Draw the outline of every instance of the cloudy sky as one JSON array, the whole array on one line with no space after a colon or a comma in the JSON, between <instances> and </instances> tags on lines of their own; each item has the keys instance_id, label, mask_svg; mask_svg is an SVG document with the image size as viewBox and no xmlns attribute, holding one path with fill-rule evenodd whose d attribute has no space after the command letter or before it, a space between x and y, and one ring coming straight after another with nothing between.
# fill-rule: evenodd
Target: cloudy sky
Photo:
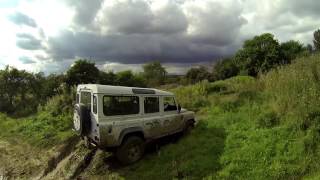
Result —
<instances>
[{"instance_id":1,"label":"cloudy sky","mask_svg":"<svg viewBox=\"0 0 320 180\"><path fill-rule=\"evenodd\" d=\"M35 72L42 71L47 73L62 72L71 66L75 59L82 58L93 60L100 69L117 71L129 69L140 72L142 63L157 60L161 61L170 73L181 74L191 66L211 63L220 58L230 56L240 47L244 40L265 32L273 33L281 42L294 39L306 44L312 42L312 35L314 30L320 28L320 0L314 0L216 0L81 0L0 0L0 36L1 40L0 47L0 69L7 65Z\"/></svg>"}]
</instances>

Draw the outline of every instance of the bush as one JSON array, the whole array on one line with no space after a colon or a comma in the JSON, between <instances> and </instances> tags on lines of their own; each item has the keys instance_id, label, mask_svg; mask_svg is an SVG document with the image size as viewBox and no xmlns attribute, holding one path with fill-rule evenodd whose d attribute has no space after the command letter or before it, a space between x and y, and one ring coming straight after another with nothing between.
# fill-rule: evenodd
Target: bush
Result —
<instances>
[{"instance_id":1,"label":"bush","mask_svg":"<svg viewBox=\"0 0 320 180\"><path fill-rule=\"evenodd\" d=\"M66 91L63 91L62 94L55 96L48 100L47 104L39 107L38 113L32 116L25 118L16 119L10 118L3 114L0 114L0 137L5 137L10 140L11 139L13 140L18 137L18 138L31 144L37 146L42 147L46 147L53 146L59 144L63 142L74 135L73 131L71 130L72 126L72 107L74 97Z\"/></svg>"},{"instance_id":2,"label":"bush","mask_svg":"<svg viewBox=\"0 0 320 180\"><path fill-rule=\"evenodd\" d=\"M257 88L257 84L256 79L250 76L236 76L231 78L230 78L223 81L218 81L211 83L209 87L208 88L208 92L211 93L221 93L225 94L237 92L247 91L252 90L256 90Z\"/></svg>"},{"instance_id":3,"label":"bush","mask_svg":"<svg viewBox=\"0 0 320 180\"><path fill-rule=\"evenodd\" d=\"M208 93L228 93L229 90L230 92L230 86L227 82L223 81L217 81L215 82L210 84L210 86L208 88Z\"/></svg>"},{"instance_id":4,"label":"bush","mask_svg":"<svg viewBox=\"0 0 320 180\"><path fill-rule=\"evenodd\" d=\"M197 111L198 110L202 107L209 105L208 94L209 81L203 81L202 82L192 85L181 87L176 88L172 90L175 94L178 100L178 103L180 103L182 107Z\"/></svg>"}]
</instances>

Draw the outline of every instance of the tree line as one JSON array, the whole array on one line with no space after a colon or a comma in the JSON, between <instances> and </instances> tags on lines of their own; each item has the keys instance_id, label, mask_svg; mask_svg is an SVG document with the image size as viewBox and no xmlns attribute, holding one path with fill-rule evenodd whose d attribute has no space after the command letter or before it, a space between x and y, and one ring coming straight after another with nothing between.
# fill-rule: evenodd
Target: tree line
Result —
<instances>
[{"instance_id":1,"label":"tree line","mask_svg":"<svg viewBox=\"0 0 320 180\"><path fill-rule=\"evenodd\" d=\"M212 69L202 66L189 69L185 76L170 76L159 61L151 62L144 65L142 73L135 73L130 70L115 73L112 71L107 72L99 70L94 63L84 59L77 60L67 71L65 74L53 74L46 76L42 73L31 73L24 70L19 70L13 67L8 66L4 69L0 71L0 112L2 112L16 116L24 116L36 112L38 106L46 103L48 99L66 90L70 92L72 88L78 84L91 83L96 83L110 85L146 87L157 87L161 85L173 83L176 84L192 84L203 80L214 81L221 80L238 75L247 75L256 77L260 74L268 71L273 68L291 63L296 57L309 55L320 50L320 30L316 30L314 34L313 46L309 44L305 46L300 42L293 40L281 43L270 33L266 33L245 41L241 49L236 52L234 56L223 59L215 63Z\"/></svg>"},{"instance_id":2,"label":"tree line","mask_svg":"<svg viewBox=\"0 0 320 180\"><path fill-rule=\"evenodd\" d=\"M38 106L46 103L48 99L63 92L71 93L72 88L79 84L95 83L107 85L129 86L144 87L152 87L164 84L167 74L166 70L158 61L149 63L144 65L142 73L135 73L130 70L123 71L116 73L112 71L106 72L99 70L95 65L95 63L84 59L81 59L74 62L74 64L69 68L65 74L53 74L46 76L42 73L33 73L23 70L19 70L13 67L7 66L4 70L0 70L0 111L14 116L24 116L36 112Z\"/></svg>"},{"instance_id":3,"label":"tree line","mask_svg":"<svg viewBox=\"0 0 320 180\"><path fill-rule=\"evenodd\" d=\"M303 56L307 56L313 53L320 51L320 29L314 32L313 46L310 44L304 45L298 41L290 40L286 42L280 43L272 34L268 33L253 37L252 39L246 40L241 48L236 52L234 56L223 59L218 61L214 64L212 70L205 67L192 68L187 72L186 77L189 83L194 83L206 79L210 81L214 81L226 79L238 75L247 75L255 77L260 73L264 73L274 68L284 65L289 64L298 57Z\"/></svg>"}]
</instances>

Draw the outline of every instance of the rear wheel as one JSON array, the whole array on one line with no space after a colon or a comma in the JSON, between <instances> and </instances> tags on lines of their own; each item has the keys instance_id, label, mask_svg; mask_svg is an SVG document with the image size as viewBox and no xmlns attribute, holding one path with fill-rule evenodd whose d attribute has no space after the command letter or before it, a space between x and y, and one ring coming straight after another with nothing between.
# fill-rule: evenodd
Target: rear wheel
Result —
<instances>
[{"instance_id":1,"label":"rear wheel","mask_svg":"<svg viewBox=\"0 0 320 180\"><path fill-rule=\"evenodd\" d=\"M117 149L116 154L118 160L123 164L130 164L136 162L141 159L144 153L145 145L144 141L142 138L135 136L130 136L125 140L121 146Z\"/></svg>"},{"instance_id":2,"label":"rear wheel","mask_svg":"<svg viewBox=\"0 0 320 180\"><path fill-rule=\"evenodd\" d=\"M94 149L95 147L96 146L92 145L91 141L86 135L84 138L84 145L89 149Z\"/></svg>"}]
</instances>

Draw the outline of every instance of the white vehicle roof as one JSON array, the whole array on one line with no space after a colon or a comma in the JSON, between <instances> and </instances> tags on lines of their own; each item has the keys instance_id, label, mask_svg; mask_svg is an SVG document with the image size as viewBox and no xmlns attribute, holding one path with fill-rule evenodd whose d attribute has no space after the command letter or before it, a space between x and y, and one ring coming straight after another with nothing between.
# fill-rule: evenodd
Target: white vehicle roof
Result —
<instances>
[{"instance_id":1,"label":"white vehicle roof","mask_svg":"<svg viewBox=\"0 0 320 180\"><path fill-rule=\"evenodd\" d=\"M146 94L153 95L170 95L170 96L174 95L173 93L156 89L152 88L145 88L135 87L115 86L108 85L92 84L81 84L77 86L77 92L82 91L90 91L93 93L102 93L109 94L128 95Z\"/></svg>"}]
</instances>

